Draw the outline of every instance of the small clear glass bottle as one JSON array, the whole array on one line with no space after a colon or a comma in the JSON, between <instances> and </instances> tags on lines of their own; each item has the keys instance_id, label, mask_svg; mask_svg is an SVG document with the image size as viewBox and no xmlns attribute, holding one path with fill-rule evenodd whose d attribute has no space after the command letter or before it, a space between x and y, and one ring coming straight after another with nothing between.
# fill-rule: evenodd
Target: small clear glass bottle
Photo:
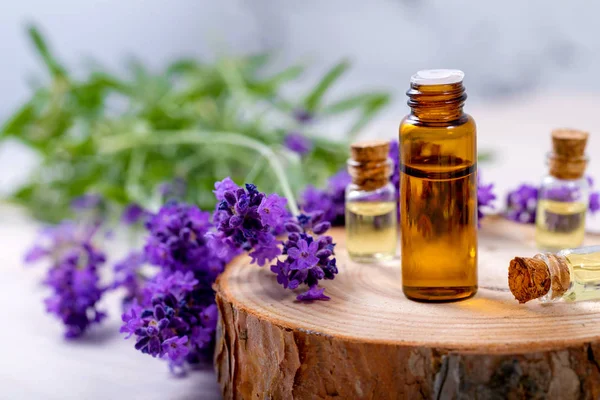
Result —
<instances>
[{"instance_id":1,"label":"small clear glass bottle","mask_svg":"<svg viewBox=\"0 0 600 400\"><path fill-rule=\"evenodd\" d=\"M582 245L584 237L586 213L589 201L589 183L584 176L587 160L584 153L588 135L586 132L566 129L552 131L553 151L548 154L549 175L543 178L538 195L538 201L536 215L536 241L538 248L550 251L557 251L561 249L578 247Z\"/></svg>"},{"instance_id":2,"label":"small clear glass bottle","mask_svg":"<svg viewBox=\"0 0 600 400\"><path fill-rule=\"evenodd\" d=\"M397 201L395 193L395 187L390 181L390 177L393 171L393 161L388 158L389 148L389 142L375 141L352 143L351 150L351 157L348 161L348 170L352 178L352 183L347 186L345 195L346 223L346 246L351 259L358 262L371 263L392 258L396 255L397 241Z\"/></svg>"},{"instance_id":3,"label":"small clear glass bottle","mask_svg":"<svg viewBox=\"0 0 600 400\"><path fill-rule=\"evenodd\" d=\"M521 303L536 299L544 303L553 302L561 299L567 301L600 300L600 246L590 246L574 249L566 249L555 254L549 253L540 253L531 258L523 258L517 257L511 261L509 268L509 286L514 296Z\"/></svg>"}]
</instances>

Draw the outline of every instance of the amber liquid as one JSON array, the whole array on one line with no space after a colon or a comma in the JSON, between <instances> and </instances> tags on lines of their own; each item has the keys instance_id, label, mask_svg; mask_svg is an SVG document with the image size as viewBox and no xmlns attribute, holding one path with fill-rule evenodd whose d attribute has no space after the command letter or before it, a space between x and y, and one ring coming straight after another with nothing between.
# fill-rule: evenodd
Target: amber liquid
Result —
<instances>
[{"instance_id":1,"label":"amber liquid","mask_svg":"<svg viewBox=\"0 0 600 400\"><path fill-rule=\"evenodd\" d=\"M401 257L403 292L411 300L435 302L460 300L473 296L477 290L477 227L476 128L473 119L461 111L465 97L462 84L429 86L412 86L408 93L412 114L405 118L400 125L400 207Z\"/></svg>"}]
</instances>

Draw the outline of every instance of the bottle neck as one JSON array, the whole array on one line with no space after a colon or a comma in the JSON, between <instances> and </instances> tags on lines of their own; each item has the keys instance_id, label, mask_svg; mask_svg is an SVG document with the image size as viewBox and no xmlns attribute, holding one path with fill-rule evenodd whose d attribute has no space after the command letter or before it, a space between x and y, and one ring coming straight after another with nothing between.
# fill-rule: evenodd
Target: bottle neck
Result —
<instances>
[{"instance_id":1,"label":"bottle neck","mask_svg":"<svg viewBox=\"0 0 600 400\"><path fill-rule=\"evenodd\" d=\"M360 162L350 158L347 162L348 171L352 179L352 183L357 186L358 189L368 191L373 191L378 189L387 185L393 170L393 161L389 158L385 160L376 160L365 162Z\"/></svg>"},{"instance_id":2,"label":"bottle neck","mask_svg":"<svg viewBox=\"0 0 600 400\"><path fill-rule=\"evenodd\" d=\"M409 98L408 104L411 109L412 117L425 122L446 122L459 120L464 117L463 107L467 97L462 82L452 84L430 85L420 85L412 83L410 89L406 92Z\"/></svg>"},{"instance_id":3,"label":"bottle neck","mask_svg":"<svg viewBox=\"0 0 600 400\"><path fill-rule=\"evenodd\" d=\"M548 269L550 279L550 283L548 292L538 298L542 303L552 302L561 299L569 289L570 283L570 273L568 265L568 262L565 257L557 254L547 253L539 253L533 258L543 261Z\"/></svg>"}]
</instances>

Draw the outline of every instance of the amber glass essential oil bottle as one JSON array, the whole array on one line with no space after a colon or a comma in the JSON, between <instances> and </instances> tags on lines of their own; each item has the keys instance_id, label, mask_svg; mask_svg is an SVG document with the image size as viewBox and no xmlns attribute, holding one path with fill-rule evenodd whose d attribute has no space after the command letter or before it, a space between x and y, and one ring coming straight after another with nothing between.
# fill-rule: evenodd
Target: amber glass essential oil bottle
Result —
<instances>
[{"instance_id":1,"label":"amber glass essential oil bottle","mask_svg":"<svg viewBox=\"0 0 600 400\"><path fill-rule=\"evenodd\" d=\"M414 75L407 93L411 113L402 120L399 130L400 152L400 201L401 257L403 288L404 295L412 300L432 302L453 301L472 297L477 291L477 166L476 126L473 118L462 111L467 96L462 83L464 75L460 70L424 70Z\"/></svg>"}]
</instances>

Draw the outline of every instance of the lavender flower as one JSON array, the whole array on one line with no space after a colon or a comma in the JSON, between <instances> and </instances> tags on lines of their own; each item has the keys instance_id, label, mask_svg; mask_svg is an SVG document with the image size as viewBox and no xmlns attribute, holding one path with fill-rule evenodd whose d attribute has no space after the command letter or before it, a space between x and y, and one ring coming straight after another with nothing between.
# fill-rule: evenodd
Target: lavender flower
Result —
<instances>
[{"instance_id":1,"label":"lavender flower","mask_svg":"<svg viewBox=\"0 0 600 400\"><path fill-rule=\"evenodd\" d=\"M66 328L65 337L74 338L81 336L92 324L100 322L106 314L96 308L98 302L107 288L100 286L98 273L98 269L105 261L105 255L91 241L98 229L98 225L89 226L85 225L79 226L69 222L65 222L54 227L45 229L37 242L26 255L24 260L28 263L38 261L46 257L51 263L44 284L52 289L52 295L45 299L46 308L48 312L54 314L62 321Z\"/></svg>"},{"instance_id":2,"label":"lavender flower","mask_svg":"<svg viewBox=\"0 0 600 400\"><path fill-rule=\"evenodd\" d=\"M522 184L515 190L509 193L507 197L507 204L506 217L511 220L523 223L535 223L538 193L538 188L534 186L526 184Z\"/></svg>"},{"instance_id":3,"label":"lavender flower","mask_svg":"<svg viewBox=\"0 0 600 400\"><path fill-rule=\"evenodd\" d=\"M293 113L295 120L299 123L304 125L309 123L312 122L313 118L314 118L313 114L308 111L304 109L295 109Z\"/></svg>"},{"instance_id":4,"label":"lavender flower","mask_svg":"<svg viewBox=\"0 0 600 400\"><path fill-rule=\"evenodd\" d=\"M477 201L478 221L478 225L484 216L483 209L488 208L493 209L494 207L491 203L496 199L496 195L493 192L494 183L486 185L481 183L480 174L477 174Z\"/></svg>"},{"instance_id":5,"label":"lavender flower","mask_svg":"<svg viewBox=\"0 0 600 400\"><path fill-rule=\"evenodd\" d=\"M191 272L184 274L179 271L166 277L162 274L147 288L151 293L150 302L142 306L134 305L129 312L123 314L122 319L124 323L120 331L136 338L135 348L143 353L168 360L172 369L178 368L184 369L184 363L195 364L209 359L213 349L217 318L217 311L214 302L214 294L208 295L207 290L194 279Z\"/></svg>"},{"instance_id":6,"label":"lavender flower","mask_svg":"<svg viewBox=\"0 0 600 400\"><path fill-rule=\"evenodd\" d=\"M125 208L122 214L121 219L122 222L127 225L132 225L144 220L151 214L143 208L137 203L131 203Z\"/></svg>"},{"instance_id":7,"label":"lavender flower","mask_svg":"<svg viewBox=\"0 0 600 400\"><path fill-rule=\"evenodd\" d=\"M313 145L312 141L308 138L301 134L296 132L291 132L285 137L284 141L284 145L289 149L294 152L298 153L299 155L303 156L311 152Z\"/></svg>"},{"instance_id":8,"label":"lavender flower","mask_svg":"<svg viewBox=\"0 0 600 400\"><path fill-rule=\"evenodd\" d=\"M330 298L323 294L325 288L318 288L318 282L322 279L333 279L338 272L335 258L332 258L335 245L330 236L320 236L329 229L330 223L322 220L325 215L321 212L310 215L299 215L295 221L290 221L285 225L288 232L288 238L283 245L283 254L287 256L284 261L277 260L276 264L271 266L271 271L277 274L277 282L285 288L294 289L305 283L310 288L296 297L298 301L325 300Z\"/></svg>"},{"instance_id":9,"label":"lavender flower","mask_svg":"<svg viewBox=\"0 0 600 400\"><path fill-rule=\"evenodd\" d=\"M218 202L224 201L224 196L225 192L229 191L236 192L239 187L232 181L230 177L227 177L221 181L217 181L214 185L215 189L213 192Z\"/></svg>"},{"instance_id":10,"label":"lavender flower","mask_svg":"<svg viewBox=\"0 0 600 400\"><path fill-rule=\"evenodd\" d=\"M328 221L334 225L344 225L345 213L345 192L346 186L352 181L349 175L344 169L329 178L326 190L317 189L311 185L307 186L301 197L301 205L303 210L309 213L322 210L325 211L324 220Z\"/></svg>"},{"instance_id":11,"label":"lavender flower","mask_svg":"<svg viewBox=\"0 0 600 400\"><path fill-rule=\"evenodd\" d=\"M98 209L103 205L103 199L100 195L96 194L86 194L81 196L74 198L71 203L72 208L77 211L89 210Z\"/></svg>"},{"instance_id":12,"label":"lavender flower","mask_svg":"<svg viewBox=\"0 0 600 400\"><path fill-rule=\"evenodd\" d=\"M158 191L163 199L172 199L179 200L184 198L187 192L187 182L182 178L178 177L170 181L161 183L158 187Z\"/></svg>"},{"instance_id":13,"label":"lavender flower","mask_svg":"<svg viewBox=\"0 0 600 400\"><path fill-rule=\"evenodd\" d=\"M225 261L215 255L207 244L206 234L212 226L210 219L210 213L202 211L194 206L177 203L169 203L160 209L158 213L147 221L146 226L150 234L144 248L145 255L149 263L159 266L173 272L179 270L184 272L190 270L205 274L213 278L223 271Z\"/></svg>"},{"instance_id":14,"label":"lavender flower","mask_svg":"<svg viewBox=\"0 0 600 400\"><path fill-rule=\"evenodd\" d=\"M592 214L595 214L599 209L600 211L600 192L595 192L590 195L589 204L589 209Z\"/></svg>"},{"instance_id":15,"label":"lavender flower","mask_svg":"<svg viewBox=\"0 0 600 400\"><path fill-rule=\"evenodd\" d=\"M218 224L219 238L230 247L249 251L255 249L250 255L260 267L280 253L279 249L272 233L272 229L285 214L285 200L276 195L265 196L265 194L259 192L253 184L246 184L245 189L241 188L231 190L219 191L223 185L230 185L230 182L223 181L216 186L217 197L222 196L213 220Z\"/></svg>"},{"instance_id":16,"label":"lavender flower","mask_svg":"<svg viewBox=\"0 0 600 400\"><path fill-rule=\"evenodd\" d=\"M122 315L123 325L120 332L136 337L136 349L151 356L167 359L172 370L184 373L187 365L209 360L213 347L217 316L214 293L212 284L235 252L217 246L218 239L214 234L214 226L210 220L210 214L190 205L170 201L146 222L146 227L149 233L143 253L138 255L133 254L122 263L119 271L124 271L124 287L133 282L131 291L135 293L129 310ZM140 263L144 261L162 268L159 272L141 286L131 276L135 274ZM281 200L274 198L264 204L263 211L266 215L277 214ZM224 182L224 187L231 186L233 182Z\"/></svg>"},{"instance_id":17,"label":"lavender flower","mask_svg":"<svg viewBox=\"0 0 600 400\"><path fill-rule=\"evenodd\" d=\"M139 251L132 251L124 258L116 263L113 268L115 274L115 278L112 288L124 287L126 293L122 303L126 306L131 305L134 300L141 300L142 292L142 288L145 281L140 274L140 269L146 262L146 257L144 253Z\"/></svg>"}]
</instances>

